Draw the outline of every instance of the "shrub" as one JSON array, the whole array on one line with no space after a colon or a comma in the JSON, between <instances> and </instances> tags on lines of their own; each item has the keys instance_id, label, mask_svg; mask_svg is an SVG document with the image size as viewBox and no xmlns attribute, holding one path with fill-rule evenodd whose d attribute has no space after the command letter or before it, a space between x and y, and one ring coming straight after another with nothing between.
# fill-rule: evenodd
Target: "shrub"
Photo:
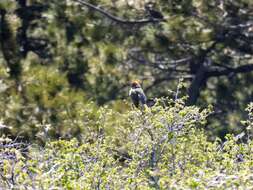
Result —
<instances>
[{"instance_id":1,"label":"shrub","mask_svg":"<svg viewBox=\"0 0 253 190\"><path fill-rule=\"evenodd\" d=\"M207 109L201 110L194 106L185 106L182 98L174 101L166 101L167 107L163 106L164 100L152 108L144 111L134 110L123 113L116 112L106 107L100 108L96 113L92 112L95 117L93 121L88 113L83 114L91 119L84 120L84 127L91 128L78 139L50 141L43 147L36 145L24 146L8 139L2 138L0 143L1 147L1 170L0 187L4 189L8 188L29 189L249 189L253 188L252 171L252 142L250 138L243 144L244 133L236 136L226 135L226 142L221 142L218 138L213 142L209 142L204 132L199 126L204 125L207 117L211 110Z\"/></svg>"}]
</instances>

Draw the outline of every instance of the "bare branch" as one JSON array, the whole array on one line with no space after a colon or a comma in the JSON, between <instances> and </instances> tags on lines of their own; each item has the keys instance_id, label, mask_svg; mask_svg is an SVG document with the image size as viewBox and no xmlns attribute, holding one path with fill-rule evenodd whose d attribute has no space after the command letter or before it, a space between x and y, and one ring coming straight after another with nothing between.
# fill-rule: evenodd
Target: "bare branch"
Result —
<instances>
[{"instance_id":1,"label":"bare branch","mask_svg":"<svg viewBox=\"0 0 253 190\"><path fill-rule=\"evenodd\" d=\"M253 64L249 64L247 65L243 65L236 68L231 68L219 70L216 69L215 71L214 69L212 70L207 72L207 77L217 77L225 75L228 75L232 73L238 74L236 73L243 73L252 72L253 70Z\"/></svg>"},{"instance_id":2,"label":"bare branch","mask_svg":"<svg viewBox=\"0 0 253 190\"><path fill-rule=\"evenodd\" d=\"M176 72L189 73L190 71L186 69L178 69L177 66L181 64L184 64L193 59L193 57L188 57L176 60L164 61L158 61L152 62L147 60L143 57L140 58L140 56L137 57L137 55L133 55L130 53L129 55L132 60L133 58L133 60L146 65L150 67L152 67L158 69L162 71L167 71Z\"/></svg>"},{"instance_id":3,"label":"bare branch","mask_svg":"<svg viewBox=\"0 0 253 190\"><path fill-rule=\"evenodd\" d=\"M157 19L151 18L147 19L135 20L126 20L116 16L100 8L99 7L89 3L83 0L72 0L81 4L82 5L87 7L92 10L96 11L110 19L118 23L124 24L128 24L132 25L139 24L156 23L163 21L165 21L165 19Z\"/></svg>"},{"instance_id":4,"label":"bare branch","mask_svg":"<svg viewBox=\"0 0 253 190\"><path fill-rule=\"evenodd\" d=\"M249 23L234 25L231 25L226 28L233 29L243 29L248 28L253 26L253 22L249 22Z\"/></svg>"}]
</instances>

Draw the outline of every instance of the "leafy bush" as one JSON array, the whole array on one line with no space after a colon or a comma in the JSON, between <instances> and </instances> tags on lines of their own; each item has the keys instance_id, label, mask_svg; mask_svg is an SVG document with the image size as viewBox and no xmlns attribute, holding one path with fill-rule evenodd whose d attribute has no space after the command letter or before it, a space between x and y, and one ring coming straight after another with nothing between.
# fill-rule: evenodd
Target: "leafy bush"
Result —
<instances>
[{"instance_id":1,"label":"leafy bush","mask_svg":"<svg viewBox=\"0 0 253 190\"><path fill-rule=\"evenodd\" d=\"M207 137L200 126L205 124L207 116L212 110L185 106L182 98L174 101L166 100L159 100L155 107L143 111L133 110L123 113L117 112L105 107L101 108L97 111L83 113L83 126L84 130L79 139L48 141L44 147L36 145L27 145L13 141L3 137L0 142L1 150L0 156L1 160L0 165L1 169L0 188L7 189L13 188L24 189L208 189L249 189L253 188L252 171L252 152L253 144L250 138L243 142L245 133L236 136L226 135L226 142L221 142L218 138L213 142L208 141ZM250 118L252 114L251 106L249 106ZM250 125L250 120L244 123ZM168 106L163 106L164 102Z\"/></svg>"}]
</instances>

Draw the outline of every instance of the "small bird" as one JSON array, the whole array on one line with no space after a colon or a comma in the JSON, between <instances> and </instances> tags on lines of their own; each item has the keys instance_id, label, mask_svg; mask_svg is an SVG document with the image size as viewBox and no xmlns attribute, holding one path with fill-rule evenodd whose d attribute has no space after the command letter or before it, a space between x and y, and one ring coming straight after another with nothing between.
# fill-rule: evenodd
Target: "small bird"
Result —
<instances>
[{"instance_id":1,"label":"small bird","mask_svg":"<svg viewBox=\"0 0 253 190\"><path fill-rule=\"evenodd\" d=\"M129 92L129 96L131 97L133 103L136 108L139 108L139 104L140 106L141 104L142 108L146 105L147 99L145 94L142 88L141 87L140 83L137 81L133 81L131 84L131 88Z\"/></svg>"},{"instance_id":2,"label":"small bird","mask_svg":"<svg viewBox=\"0 0 253 190\"><path fill-rule=\"evenodd\" d=\"M148 13L152 20L153 19L164 19L164 17L161 12L160 12L156 10L154 10L154 4L152 3L148 3L145 5L145 9L147 13Z\"/></svg>"}]
</instances>

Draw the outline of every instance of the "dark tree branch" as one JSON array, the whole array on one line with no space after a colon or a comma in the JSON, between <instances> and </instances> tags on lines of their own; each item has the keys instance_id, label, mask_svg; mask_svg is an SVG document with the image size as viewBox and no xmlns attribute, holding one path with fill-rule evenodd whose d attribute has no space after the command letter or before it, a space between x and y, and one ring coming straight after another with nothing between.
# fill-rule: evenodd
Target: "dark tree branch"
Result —
<instances>
[{"instance_id":1,"label":"dark tree branch","mask_svg":"<svg viewBox=\"0 0 253 190\"><path fill-rule=\"evenodd\" d=\"M179 69L176 67L180 64L186 63L187 62L191 60L192 58L190 57L177 60L167 61L161 61L151 62L147 60L144 58L139 58L140 56L138 57L130 54L130 58L137 62L141 64L144 64L148 66L159 70L163 72L172 72L185 73L189 73L189 70L185 69Z\"/></svg>"},{"instance_id":2,"label":"dark tree branch","mask_svg":"<svg viewBox=\"0 0 253 190\"><path fill-rule=\"evenodd\" d=\"M11 78L15 79L17 83L18 83L20 75L21 75L22 69L20 62L20 57L18 49L18 44L16 43L16 39L11 27L10 26L10 19L9 21L6 17L7 11L1 8L0 13L0 47L2 51L3 55L4 58L9 68L9 74Z\"/></svg>"},{"instance_id":3,"label":"dark tree branch","mask_svg":"<svg viewBox=\"0 0 253 190\"><path fill-rule=\"evenodd\" d=\"M26 57L26 56L28 52L27 48L28 42L27 31L29 27L29 22L26 17L26 19L23 18L25 18L25 14L24 14L27 10L27 1L25 0L17 0L18 3L20 7L16 12L17 12L19 17L21 20L21 25L19 29L18 35L17 37L20 44L22 48L21 49L22 54L23 58Z\"/></svg>"},{"instance_id":4,"label":"dark tree branch","mask_svg":"<svg viewBox=\"0 0 253 190\"><path fill-rule=\"evenodd\" d=\"M83 0L72 0L81 4L82 5L87 7L92 10L96 11L110 19L118 23L131 25L142 24L153 23L157 23L163 21L165 21L165 19L157 19L151 18L147 19L135 20L126 20L119 17L115 16L100 8L99 7L89 3Z\"/></svg>"},{"instance_id":5,"label":"dark tree branch","mask_svg":"<svg viewBox=\"0 0 253 190\"><path fill-rule=\"evenodd\" d=\"M253 21L251 22L245 23L245 24L231 25L226 28L233 29L246 29L250 27L253 27Z\"/></svg>"},{"instance_id":6,"label":"dark tree branch","mask_svg":"<svg viewBox=\"0 0 253 190\"><path fill-rule=\"evenodd\" d=\"M218 69L212 69L212 70L207 72L207 76L208 78L213 77L217 77L231 74L232 73L236 74L240 73L244 73L251 72L253 71L253 64L250 64L246 65L240 66L236 68L229 68L220 70Z\"/></svg>"}]
</instances>

